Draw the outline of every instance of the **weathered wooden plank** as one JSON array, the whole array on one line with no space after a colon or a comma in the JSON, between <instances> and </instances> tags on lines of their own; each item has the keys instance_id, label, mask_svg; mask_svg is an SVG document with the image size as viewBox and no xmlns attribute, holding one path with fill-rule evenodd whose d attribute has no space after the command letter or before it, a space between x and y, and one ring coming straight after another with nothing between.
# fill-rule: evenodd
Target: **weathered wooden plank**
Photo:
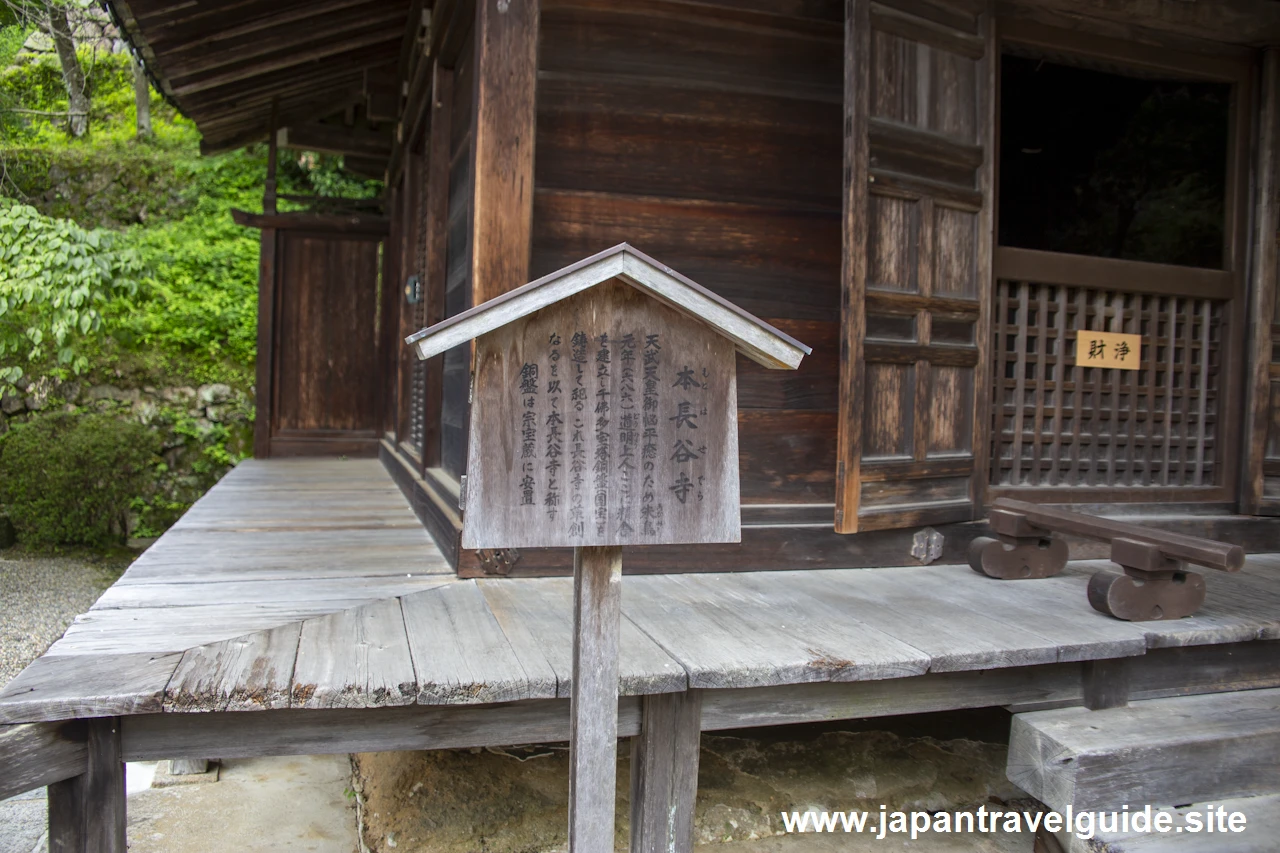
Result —
<instances>
[{"instance_id":1,"label":"weathered wooden plank","mask_svg":"<svg viewBox=\"0 0 1280 853\"><path fill-rule=\"evenodd\" d=\"M33 722L156 712L160 711L164 689L179 660L178 654L115 654L87 656L44 656L32 663L0 692L0 724Z\"/></svg>"},{"instance_id":2,"label":"weathered wooden plank","mask_svg":"<svg viewBox=\"0 0 1280 853\"><path fill-rule=\"evenodd\" d=\"M527 671L539 671L545 663L557 674L557 696L568 698L572 676L572 621L573 605L572 582L566 578L483 580L478 582L492 611ZM624 616L620 625L619 684L622 696L686 690L688 682L684 668L650 637ZM629 593L629 578L625 583L624 601Z\"/></svg>"},{"instance_id":3,"label":"weathered wooden plank","mask_svg":"<svg viewBox=\"0 0 1280 853\"><path fill-rule=\"evenodd\" d=\"M631 767L631 837L630 850L634 853L692 853L694 842L694 806L696 800L700 744L702 690L645 696L641 704L640 732L632 740Z\"/></svg>"},{"instance_id":4,"label":"weathered wooden plank","mask_svg":"<svg viewBox=\"0 0 1280 853\"><path fill-rule=\"evenodd\" d=\"M544 660L519 658L474 581L464 581L436 590L404 596L401 601L408 641L418 684L417 703L422 704L470 704L556 697L557 682L555 672Z\"/></svg>"},{"instance_id":5,"label":"weathered wooden plank","mask_svg":"<svg viewBox=\"0 0 1280 853\"><path fill-rule=\"evenodd\" d=\"M1056 643L1016 625L990 618L977 609L940 595L935 588L915 584L903 570L865 570L854 572L836 570L804 573L803 577L758 573L744 577L742 582L772 600L792 600L809 609L813 619L856 619L928 654L930 672L994 668L1056 662L1058 654Z\"/></svg>"},{"instance_id":6,"label":"weathered wooden plank","mask_svg":"<svg viewBox=\"0 0 1280 853\"><path fill-rule=\"evenodd\" d=\"M84 773L87 767L86 734L83 724L71 722L0 726L0 800L59 782Z\"/></svg>"},{"instance_id":7,"label":"weathered wooden plank","mask_svg":"<svg viewBox=\"0 0 1280 853\"><path fill-rule=\"evenodd\" d=\"M1058 661L1074 661L1101 658L1114 658L1143 654L1148 646L1142 627L1105 616L1091 609L1086 596L1087 577L1070 569L1056 577L1023 582L1005 582L979 576L966 566L921 568L909 571L922 589L946 589L948 598L980 611L986 616L1043 637L1058 647Z\"/></svg>"},{"instance_id":8,"label":"weathered wooden plank","mask_svg":"<svg viewBox=\"0 0 1280 853\"><path fill-rule=\"evenodd\" d=\"M52 646L46 656L75 656L106 654L181 652L193 647L228 639L256 631L270 629L289 622L320 616L369 603L365 598L314 602L250 604L246 603L168 608L134 608L92 611L77 618L65 635Z\"/></svg>"},{"instance_id":9,"label":"weathered wooden plank","mask_svg":"<svg viewBox=\"0 0 1280 853\"><path fill-rule=\"evenodd\" d=\"M294 622L280 627L190 649L184 653L165 691L164 708L165 712L258 710L289 707L293 671L302 623Z\"/></svg>"},{"instance_id":10,"label":"weathered wooden plank","mask_svg":"<svg viewBox=\"0 0 1280 853\"><path fill-rule=\"evenodd\" d=\"M1016 715L1011 734L1008 768L1010 780L1055 809L1110 809L1133 803L1169 805L1267 793L1280 787L1280 688L1149 700L1107 710L1065 709Z\"/></svg>"},{"instance_id":11,"label":"weathered wooden plank","mask_svg":"<svg viewBox=\"0 0 1280 853\"><path fill-rule=\"evenodd\" d=\"M855 680L902 677L924 673L930 661L926 654L851 618L838 622L809 619L798 605L778 605L738 584L732 575L629 577L623 612L651 637L658 638L665 649L688 670L691 687L741 687L832 680Z\"/></svg>"},{"instance_id":12,"label":"weathered wooden plank","mask_svg":"<svg viewBox=\"0 0 1280 853\"><path fill-rule=\"evenodd\" d=\"M124 764L121 749L121 732L118 718L106 717L87 721L86 764L84 773L50 785L48 791L49 826L48 849L60 853L126 853L126 826L127 820Z\"/></svg>"},{"instance_id":13,"label":"weathered wooden plank","mask_svg":"<svg viewBox=\"0 0 1280 853\"><path fill-rule=\"evenodd\" d=\"M575 548L574 597L573 675L570 711L569 851L579 853L612 849L614 836L618 721L617 717L620 608L622 585L622 548L615 546Z\"/></svg>"},{"instance_id":14,"label":"weathered wooden plank","mask_svg":"<svg viewBox=\"0 0 1280 853\"><path fill-rule=\"evenodd\" d=\"M375 707L411 704L416 698L417 687L399 599L391 599L308 620L303 623L294 670L290 706L296 708Z\"/></svg>"},{"instance_id":15,"label":"weathered wooden plank","mask_svg":"<svg viewBox=\"0 0 1280 853\"><path fill-rule=\"evenodd\" d=\"M180 608L221 604L306 602L316 604L326 601L376 600L432 589L454 581L443 575L415 575L409 570L397 574L379 577L337 578L314 578L300 572L294 578L282 579L193 583L138 583L113 585L93 606L92 610L139 608Z\"/></svg>"}]
</instances>

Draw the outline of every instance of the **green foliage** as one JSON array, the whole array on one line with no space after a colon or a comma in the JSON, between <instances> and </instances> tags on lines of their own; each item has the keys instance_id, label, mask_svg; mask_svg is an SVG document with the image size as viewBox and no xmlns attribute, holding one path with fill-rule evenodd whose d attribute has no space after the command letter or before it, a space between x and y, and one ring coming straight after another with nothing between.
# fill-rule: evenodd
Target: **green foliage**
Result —
<instances>
[{"instance_id":1,"label":"green foliage","mask_svg":"<svg viewBox=\"0 0 1280 853\"><path fill-rule=\"evenodd\" d=\"M2 14L0 14L0 69L5 68L11 64L28 36L29 31L24 27L12 22L4 23Z\"/></svg>"},{"instance_id":2,"label":"green foliage","mask_svg":"<svg viewBox=\"0 0 1280 853\"><path fill-rule=\"evenodd\" d=\"M151 99L153 136L137 140L132 72L128 58L81 50L92 105L88 135L75 140L65 132L67 99L56 57L23 55L0 62L0 293L5 293L6 250L20 254L41 276L41 292L69 286L65 271L98 277L85 302L83 284L73 287L92 311L88 337L80 334L80 316L74 317L70 361L58 363L63 350L53 326L52 298L25 301L0 316L0 324L25 323L9 335L20 343L0 351L2 374L54 389L45 410L7 419L12 431L0 437L0 450L34 440L19 437L51 418L67 431L74 420L113 419L160 441L162 454L145 467L143 479L121 491L110 512L112 536L121 535L128 517L137 536L159 535L230 467L251 451L253 408L247 391L254 381L259 234L234 225L230 209L260 210L266 167L265 145L210 157L199 156L199 131L154 92ZM310 153L292 156L282 151L277 177L281 194L376 198L382 184L354 178L343 171L341 158ZM31 245L6 223L5 215L33 221L76 247L99 240L93 264L76 266L79 249L50 252ZM171 395L176 386L229 385L236 393L213 404ZM19 530L27 543L84 540L62 532L45 536L44 521ZM166 391L105 400L84 390L94 385ZM59 454L51 439L33 458L43 463ZM0 30L0 60L7 44L22 42L8 30ZM26 332L32 322L43 323L38 350ZM101 457L76 463L87 472L103 470ZM93 415L77 415L76 402L93 409ZM57 388L80 387L59 401ZM86 374L69 382L77 366ZM15 493L14 502L35 500Z\"/></svg>"},{"instance_id":3,"label":"green foliage","mask_svg":"<svg viewBox=\"0 0 1280 853\"><path fill-rule=\"evenodd\" d=\"M145 490L157 461L158 441L154 433L143 425L98 413L84 415L57 413L14 427L0 442L0 497L23 542L29 545L107 545L126 541L129 512L134 499Z\"/></svg>"},{"instance_id":4,"label":"green foliage","mask_svg":"<svg viewBox=\"0 0 1280 853\"><path fill-rule=\"evenodd\" d=\"M44 217L31 207L0 198L0 366L0 390L17 381L23 372L14 361L39 362L52 354L59 366L78 374L88 368L88 359L77 345L81 339L103 332L104 306L112 298L135 294L142 263L137 251L118 248L115 236L100 229L86 230L72 222Z\"/></svg>"}]
</instances>

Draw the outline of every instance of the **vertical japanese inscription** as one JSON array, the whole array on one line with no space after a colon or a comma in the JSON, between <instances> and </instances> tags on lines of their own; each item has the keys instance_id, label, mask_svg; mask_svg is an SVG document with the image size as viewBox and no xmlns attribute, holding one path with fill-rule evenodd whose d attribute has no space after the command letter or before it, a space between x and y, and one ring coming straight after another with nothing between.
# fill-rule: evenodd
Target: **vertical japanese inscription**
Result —
<instances>
[{"instance_id":1,"label":"vertical japanese inscription","mask_svg":"<svg viewBox=\"0 0 1280 853\"><path fill-rule=\"evenodd\" d=\"M637 470L635 458L640 414L635 404L636 334L629 331L619 339L619 354L621 367L617 405L618 411L618 463L616 468L618 484L617 532L620 537L629 537L633 535L632 515L634 508L634 492Z\"/></svg>"},{"instance_id":2,"label":"vertical japanese inscription","mask_svg":"<svg viewBox=\"0 0 1280 853\"><path fill-rule=\"evenodd\" d=\"M607 528L609 511L609 491L612 454L612 409L610 401L611 395L611 353L608 333L602 333L597 337L598 345L595 356L596 378L594 417L595 460L593 466L593 517L597 536L605 536Z\"/></svg>"},{"instance_id":3,"label":"vertical japanese inscription","mask_svg":"<svg viewBox=\"0 0 1280 853\"><path fill-rule=\"evenodd\" d=\"M581 538L585 534L586 512L583 488L585 481L586 461L587 401L586 378L587 352L587 336L580 330L574 333L571 340L571 427L572 431L571 442L570 467L571 501L569 532L570 536Z\"/></svg>"},{"instance_id":4,"label":"vertical japanese inscription","mask_svg":"<svg viewBox=\"0 0 1280 853\"><path fill-rule=\"evenodd\" d=\"M477 347L477 378L463 543L466 548L735 541L739 540L736 411L733 345L704 324L621 285L608 292L589 292L567 300L481 340Z\"/></svg>"},{"instance_id":5,"label":"vertical japanese inscription","mask_svg":"<svg viewBox=\"0 0 1280 853\"><path fill-rule=\"evenodd\" d=\"M663 517L663 506L656 498L659 410L659 374L661 346L659 334L645 334L643 357L643 406L642 489L642 529L645 536L660 536Z\"/></svg>"},{"instance_id":6,"label":"vertical japanese inscription","mask_svg":"<svg viewBox=\"0 0 1280 853\"><path fill-rule=\"evenodd\" d=\"M520 482L520 506L531 506L535 504L535 494L536 482L533 475L536 469L537 451L537 405L539 364L527 362L521 368L519 379L520 386L519 390L522 407L521 412L521 437L520 468L522 475Z\"/></svg>"},{"instance_id":7,"label":"vertical japanese inscription","mask_svg":"<svg viewBox=\"0 0 1280 853\"><path fill-rule=\"evenodd\" d=\"M546 445L544 455L544 469L546 480L546 489L543 505L549 521L554 523L560 510L562 483L560 478L562 465L564 426L563 389L560 368L562 337L553 331L548 337L548 374L546 390Z\"/></svg>"},{"instance_id":8,"label":"vertical japanese inscription","mask_svg":"<svg viewBox=\"0 0 1280 853\"><path fill-rule=\"evenodd\" d=\"M708 415L705 397L710 372L704 367L696 368L686 364L677 372L672 388L677 390L674 397L674 413L667 419L674 423L675 436L671 450L671 460L676 464L674 481L667 488L682 505L692 500L702 501L704 497L705 474L701 473L702 465L696 464L708 453L708 448L698 434L698 420Z\"/></svg>"}]
</instances>

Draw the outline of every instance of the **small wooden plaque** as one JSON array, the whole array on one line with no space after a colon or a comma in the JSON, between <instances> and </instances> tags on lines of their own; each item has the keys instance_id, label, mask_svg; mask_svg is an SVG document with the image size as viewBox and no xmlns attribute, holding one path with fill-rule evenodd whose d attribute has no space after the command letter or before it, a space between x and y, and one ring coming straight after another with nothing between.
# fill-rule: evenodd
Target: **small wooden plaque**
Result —
<instances>
[{"instance_id":1,"label":"small wooden plaque","mask_svg":"<svg viewBox=\"0 0 1280 853\"><path fill-rule=\"evenodd\" d=\"M615 279L567 298L477 338L462 545L468 549L739 542L740 535L735 346L710 327Z\"/></svg>"},{"instance_id":2,"label":"small wooden plaque","mask_svg":"<svg viewBox=\"0 0 1280 853\"><path fill-rule=\"evenodd\" d=\"M1084 330L1077 333L1075 362L1077 366L1129 370L1139 370L1141 362L1142 335L1092 331Z\"/></svg>"}]
</instances>

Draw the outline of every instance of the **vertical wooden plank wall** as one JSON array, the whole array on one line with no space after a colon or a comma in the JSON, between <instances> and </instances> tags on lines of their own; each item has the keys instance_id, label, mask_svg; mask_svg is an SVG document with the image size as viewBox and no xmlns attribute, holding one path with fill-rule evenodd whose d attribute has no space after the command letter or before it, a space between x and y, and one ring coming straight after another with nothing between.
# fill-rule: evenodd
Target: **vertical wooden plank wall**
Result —
<instances>
[{"instance_id":1,"label":"vertical wooden plank wall","mask_svg":"<svg viewBox=\"0 0 1280 853\"><path fill-rule=\"evenodd\" d=\"M1246 429L1241 482L1241 508L1243 512L1258 514L1280 514L1280 363L1280 349L1273 344L1280 335L1280 307L1277 303L1277 241L1280 237L1280 169L1278 162L1280 141L1280 50L1273 48L1264 52L1256 153L1256 199L1250 315L1257 320L1251 324L1250 355L1248 359Z\"/></svg>"},{"instance_id":2,"label":"vertical wooden plank wall","mask_svg":"<svg viewBox=\"0 0 1280 853\"><path fill-rule=\"evenodd\" d=\"M739 424L744 522L810 523L829 532L833 516L839 326L841 117L843 84L843 1L827 0L793 4L751 2L668 3L648 0L583 3L542 0L531 278L543 275L624 240L814 347L798 371L770 371L739 357Z\"/></svg>"},{"instance_id":3,"label":"vertical wooden plank wall","mask_svg":"<svg viewBox=\"0 0 1280 853\"><path fill-rule=\"evenodd\" d=\"M856 1L847 44L852 102L848 117L845 253L865 256L848 260L842 353L846 356L841 393L840 475L837 490L837 530L844 533L966 520L975 515L984 471L978 462L985 440L977 413L984 405L980 365L990 299L992 64L995 60L990 25L979 2L878 3L866 10Z\"/></svg>"}]
</instances>

